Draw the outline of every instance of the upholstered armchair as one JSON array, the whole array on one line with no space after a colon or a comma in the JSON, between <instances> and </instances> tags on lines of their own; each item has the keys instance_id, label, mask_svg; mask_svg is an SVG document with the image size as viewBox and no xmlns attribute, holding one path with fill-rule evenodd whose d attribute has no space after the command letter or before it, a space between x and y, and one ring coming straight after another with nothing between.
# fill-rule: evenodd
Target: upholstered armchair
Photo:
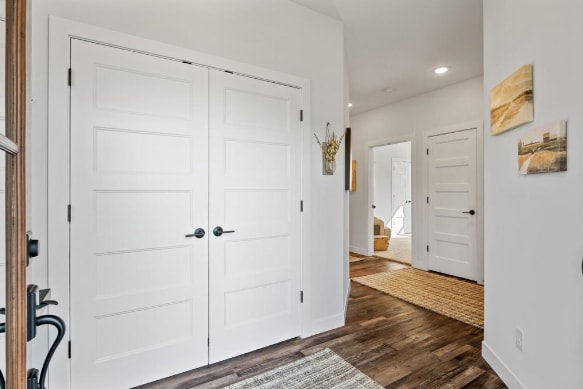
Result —
<instances>
[{"instance_id":1,"label":"upholstered armchair","mask_svg":"<svg viewBox=\"0 0 583 389\"><path fill-rule=\"evenodd\" d=\"M384 220L374 217L373 225L374 241L374 251L384 251L388 250L389 241L391 236L391 229L385 226Z\"/></svg>"}]
</instances>

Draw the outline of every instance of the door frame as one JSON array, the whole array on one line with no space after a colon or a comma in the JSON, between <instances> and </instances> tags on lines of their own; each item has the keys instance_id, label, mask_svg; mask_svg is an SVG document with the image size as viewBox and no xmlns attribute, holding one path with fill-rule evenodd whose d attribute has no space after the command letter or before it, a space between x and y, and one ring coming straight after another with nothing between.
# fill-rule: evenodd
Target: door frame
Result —
<instances>
[{"instance_id":1,"label":"door frame","mask_svg":"<svg viewBox=\"0 0 583 389\"><path fill-rule=\"evenodd\" d=\"M374 244L373 246L374 232L373 226L374 218L374 212L372 207L374 199L374 159L373 148L407 142L411 143L411 196L413 200L412 207L412 238L411 242L412 252L412 258L416 257L416 251L415 242L417 242L416 236L418 223L416 223L416 208L415 204L417 189L416 168L416 160L415 134L410 134L392 138L386 138L369 142L366 144L367 152L367 167L368 197L367 202L368 206L367 217L367 256L374 255Z\"/></svg>"},{"instance_id":2,"label":"door frame","mask_svg":"<svg viewBox=\"0 0 583 389\"><path fill-rule=\"evenodd\" d=\"M5 14L2 15L6 25L5 52L5 135L0 135L1 151L6 155L5 174L5 241L6 245L5 262L5 342L6 368L4 374L6 388L23 389L27 386L27 320L26 316L27 306L27 236L26 232L27 216L27 146L26 142L27 108L27 38L29 30L27 28L27 2L10 0L5 3Z\"/></svg>"},{"instance_id":3,"label":"door frame","mask_svg":"<svg viewBox=\"0 0 583 389\"><path fill-rule=\"evenodd\" d=\"M484 139L483 121L472 121L434 129L423 132L423 146L422 150L427 150L429 142L429 138L436 136L468 130L472 129L476 129L476 218L476 246L475 253L477 260L477 284L484 284ZM426 154L422 164L421 191L424 197L429 197L429 188L428 184L429 172L428 158ZM421 215L422 225L427 226L423 231L423 242L429 242L429 206L426 202ZM423 250L422 260L425 271L429 268L429 255L427 251Z\"/></svg>"},{"instance_id":4,"label":"door frame","mask_svg":"<svg viewBox=\"0 0 583 389\"><path fill-rule=\"evenodd\" d=\"M50 313L59 315L69 327L70 320L69 313L69 224L67 217L70 196L69 157L69 136L70 118L68 72L70 65L70 39L78 39L155 56L176 61L188 61L194 65L223 70L227 70L239 75L296 88L301 91L301 106L304 112L301 128L301 180L300 189L305 211L301 213L300 288L309 294L310 256L310 183L311 163L310 159L311 141L311 121L310 82L306 79L251 65L245 64L219 57L110 30L56 17L49 16L49 25L48 148L48 185L47 218L48 235L47 239L48 283L54 297L60 301L60 305L49 308ZM61 347L56 351L50 370L50 384L55 387L70 388L70 361L68 357L67 347ZM300 337L309 333L310 303L309 299L300 305ZM72 84L76 80L73 73ZM68 331L65 338L69 339Z\"/></svg>"}]
</instances>

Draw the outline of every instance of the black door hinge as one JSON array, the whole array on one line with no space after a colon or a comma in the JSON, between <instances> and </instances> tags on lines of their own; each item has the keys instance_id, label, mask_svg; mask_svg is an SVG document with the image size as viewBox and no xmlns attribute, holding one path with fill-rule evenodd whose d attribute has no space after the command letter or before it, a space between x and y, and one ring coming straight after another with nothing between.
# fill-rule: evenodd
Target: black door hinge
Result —
<instances>
[{"instance_id":1,"label":"black door hinge","mask_svg":"<svg viewBox=\"0 0 583 389\"><path fill-rule=\"evenodd\" d=\"M71 86L72 84L72 70L70 67L68 70L68 77L67 75L68 82L68 86Z\"/></svg>"},{"instance_id":2,"label":"black door hinge","mask_svg":"<svg viewBox=\"0 0 583 389\"><path fill-rule=\"evenodd\" d=\"M300 291L300 303L303 303L304 297L304 292L302 291Z\"/></svg>"},{"instance_id":3,"label":"black door hinge","mask_svg":"<svg viewBox=\"0 0 583 389\"><path fill-rule=\"evenodd\" d=\"M71 215L72 213L71 206L69 203L67 206L67 221L70 222L71 222Z\"/></svg>"},{"instance_id":4,"label":"black door hinge","mask_svg":"<svg viewBox=\"0 0 583 389\"><path fill-rule=\"evenodd\" d=\"M426 152L426 154L429 155L429 150L427 147Z\"/></svg>"},{"instance_id":5,"label":"black door hinge","mask_svg":"<svg viewBox=\"0 0 583 389\"><path fill-rule=\"evenodd\" d=\"M429 196L427 196L427 204L429 204Z\"/></svg>"},{"instance_id":6,"label":"black door hinge","mask_svg":"<svg viewBox=\"0 0 583 389\"><path fill-rule=\"evenodd\" d=\"M429 246L428 244L426 248L427 252L429 252Z\"/></svg>"},{"instance_id":7,"label":"black door hinge","mask_svg":"<svg viewBox=\"0 0 583 389\"><path fill-rule=\"evenodd\" d=\"M207 338L207 346L211 347L210 346L210 338Z\"/></svg>"},{"instance_id":8,"label":"black door hinge","mask_svg":"<svg viewBox=\"0 0 583 389\"><path fill-rule=\"evenodd\" d=\"M71 359L71 341L69 341L68 344L68 358Z\"/></svg>"},{"instance_id":9,"label":"black door hinge","mask_svg":"<svg viewBox=\"0 0 583 389\"><path fill-rule=\"evenodd\" d=\"M303 200L301 200L300 203L300 212L303 212L304 208Z\"/></svg>"},{"instance_id":10,"label":"black door hinge","mask_svg":"<svg viewBox=\"0 0 583 389\"><path fill-rule=\"evenodd\" d=\"M303 110L300 110L300 122L303 122Z\"/></svg>"}]
</instances>

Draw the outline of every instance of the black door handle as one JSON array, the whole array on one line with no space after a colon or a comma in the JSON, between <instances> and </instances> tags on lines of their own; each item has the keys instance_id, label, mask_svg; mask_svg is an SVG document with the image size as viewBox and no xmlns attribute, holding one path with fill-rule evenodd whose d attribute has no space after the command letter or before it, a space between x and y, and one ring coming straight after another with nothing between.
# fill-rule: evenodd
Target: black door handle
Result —
<instances>
[{"instance_id":1,"label":"black door handle","mask_svg":"<svg viewBox=\"0 0 583 389\"><path fill-rule=\"evenodd\" d=\"M193 234L188 234L184 236L187 237L195 237L199 239L204 237L205 235L205 230L202 228L197 228L194 232Z\"/></svg>"},{"instance_id":2,"label":"black door handle","mask_svg":"<svg viewBox=\"0 0 583 389\"><path fill-rule=\"evenodd\" d=\"M468 214L471 215L475 215L476 211L475 213L475 210L471 210L469 211L463 211L462 213Z\"/></svg>"},{"instance_id":3,"label":"black door handle","mask_svg":"<svg viewBox=\"0 0 583 389\"><path fill-rule=\"evenodd\" d=\"M218 226L213 229L213 234L218 237L225 233L233 233L236 231L232 230L226 230L228 231L223 230L223 228L219 226Z\"/></svg>"},{"instance_id":4,"label":"black door handle","mask_svg":"<svg viewBox=\"0 0 583 389\"><path fill-rule=\"evenodd\" d=\"M372 205L372 208L375 209L376 209L376 205Z\"/></svg>"}]
</instances>

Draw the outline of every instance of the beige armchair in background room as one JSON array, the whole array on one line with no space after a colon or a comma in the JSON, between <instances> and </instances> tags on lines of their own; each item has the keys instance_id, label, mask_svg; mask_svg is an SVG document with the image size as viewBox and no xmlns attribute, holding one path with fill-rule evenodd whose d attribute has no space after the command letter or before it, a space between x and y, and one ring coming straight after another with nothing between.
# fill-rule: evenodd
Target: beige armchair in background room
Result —
<instances>
[{"instance_id":1,"label":"beige armchair in background room","mask_svg":"<svg viewBox=\"0 0 583 389\"><path fill-rule=\"evenodd\" d=\"M374 217L373 225L374 241L374 251L384 251L388 250L389 242L391 235L391 229L385 226L384 220Z\"/></svg>"}]
</instances>

